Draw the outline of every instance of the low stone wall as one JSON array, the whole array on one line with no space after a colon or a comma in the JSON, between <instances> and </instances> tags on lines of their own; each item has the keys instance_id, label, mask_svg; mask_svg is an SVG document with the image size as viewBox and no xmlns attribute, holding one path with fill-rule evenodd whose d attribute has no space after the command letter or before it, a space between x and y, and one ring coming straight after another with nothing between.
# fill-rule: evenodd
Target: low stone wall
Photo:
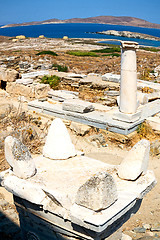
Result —
<instances>
[{"instance_id":1,"label":"low stone wall","mask_svg":"<svg viewBox=\"0 0 160 240\"><path fill-rule=\"evenodd\" d=\"M17 81L15 80L19 77L19 73L15 70L13 69L10 69L0 68L0 80L7 81L8 82L12 82Z\"/></svg>"},{"instance_id":2,"label":"low stone wall","mask_svg":"<svg viewBox=\"0 0 160 240\"><path fill-rule=\"evenodd\" d=\"M39 99L40 98L47 97L48 93L49 89L50 91L50 86L47 84L41 84L37 83L35 84L31 84L27 86L23 85L24 84L19 84L15 82L7 82L6 90L10 95L14 97L19 96L24 96L31 99L35 98Z\"/></svg>"}]
</instances>

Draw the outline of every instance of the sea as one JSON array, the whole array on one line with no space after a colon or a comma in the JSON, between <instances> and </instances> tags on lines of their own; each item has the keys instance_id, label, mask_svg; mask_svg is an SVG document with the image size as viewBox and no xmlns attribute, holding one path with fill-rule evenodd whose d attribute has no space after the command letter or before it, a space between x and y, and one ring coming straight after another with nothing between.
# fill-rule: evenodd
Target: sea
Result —
<instances>
[{"instance_id":1,"label":"sea","mask_svg":"<svg viewBox=\"0 0 160 240\"><path fill-rule=\"evenodd\" d=\"M52 38L63 38L63 36L67 36L70 38L88 38L105 39L107 40L103 42L105 43L116 44L120 44L121 43L116 40L123 41L135 41L139 43L139 45L145 46L149 46L160 47L160 41L149 40L132 38L121 37L106 35L98 34L95 32L108 31L106 30L128 31L135 32L152 35L160 38L160 29L149 28L135 27L130 26L112 25L104 24L82 23L56 23L54 24L45 24L41 25L25 26L14 27L4 28L0 28L0 35L12 37L19 35L24 35L27 37L37 37L40 35L44 35L45 37Z\"/></svg>"}]
</instances>

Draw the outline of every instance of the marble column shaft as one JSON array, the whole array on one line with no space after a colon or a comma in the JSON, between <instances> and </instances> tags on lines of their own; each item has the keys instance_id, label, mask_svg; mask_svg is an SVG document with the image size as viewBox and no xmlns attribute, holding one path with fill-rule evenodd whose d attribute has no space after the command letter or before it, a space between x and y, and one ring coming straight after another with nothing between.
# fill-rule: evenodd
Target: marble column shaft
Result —
<instances>
[{"instance_id":1,"label":"marble column shaft","mask_svg":"<svg viewBox=\"0 0 160 240\"><path fill-rule=\"evenodd\" d=\"M121 74L120 93L120 112L127 114L132 114L136 113L137 107L137 71L136 54L136 50L138 47L138 43L134 42L124 41L126 42L121 42L122 47L121 52Z\"/></svg>"}]
</instances>

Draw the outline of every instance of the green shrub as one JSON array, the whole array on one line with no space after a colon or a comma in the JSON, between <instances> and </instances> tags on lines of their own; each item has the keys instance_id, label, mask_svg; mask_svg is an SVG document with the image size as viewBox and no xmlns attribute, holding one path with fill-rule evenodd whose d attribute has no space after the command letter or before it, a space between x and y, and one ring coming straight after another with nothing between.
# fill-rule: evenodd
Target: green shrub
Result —
<instances>
[{"instance_id":1,"label":"green shrub","mask_svg":"<svg viewBox=\"0 0 160 240\"><path fill-rule=\"evenodd\" d=\"M99 55L98 55L93 52L78 51L67 51L67 54L77 56L88 56L95 57L99 57Z\"/></svg>"},{"instance_id":2,"label":"green shrub","mask_svg":"<svg viewBox=\"0 0 160 240\"><path fill-rule=\"evenodd\" d=\"M96 50L91 51L93 52L100 53L110 53L121 52L121 51L120 47L112 47L108 48Z\"/></svg>"},{"instance_id":3,"label":"green shrub","mask_svg":"<svg viewBox=\"0 0 160 240\"><path fill-rule=\"evenodd\" d=\"M145 122L141 123L139 126L138 124L137 133L139 135L140 139L144 138L148 138L148 140L150 135L154 136L155 135L154 131L151 127L150 125Z\"/></svg>"},{"instance_id":4,"label":"green shrub","mask_svg":"<svg viewBox=\"0 0 160 240\"><path fill-rule=\"evenodd\" d=\"M152 47L153 48L149 47L141 47L139 48L147 51L155 52L159 52L160 50L160 49L159 49Z\"/></svg>"},{"instance_id":5,"label":"green shrub","mask_svg":"<svg viewBox=\"0 0 160 240\"><path fill-rule=\"evenodd\" d=\"M118 53L113 53L109 54L105 54L101 56L113 56L111 57L116 56L117 57L122 56Z\"/></svg>"},{"instance_id":6,"label":"green shrub","mask_svg":"<svg viewBox=\"0 0 160 240\"><path fill-rule=\"evenodd\" d=\"M60 72L68 72L68 67L66 66L62 66L57 64L53 64L52 67L56 69Z\"/></svg>"},{"instance_id":7,"label":"green shrub","mask_svg":"<svg viewBox=\"0 0 160 240\"><path fill-rule=\"evenodd\" d=\"M44 75L46 76L43 76L40 83L49 84L52 89L57 89L58 86L60 82L60 77L59 77L55 75L50 75L52 76L48 75Z\"/></svg>"},{"instance_id":8,"label":"green shrub","mask_svg":"<svg viewBox=\"0 0 160 240\"><path fill-rule=\"evenodd\" d=\"M55 52L51 51L42 51L40 52L39 52L35 55L47 55L58 56Z\"/></svg>"}]
</instances>

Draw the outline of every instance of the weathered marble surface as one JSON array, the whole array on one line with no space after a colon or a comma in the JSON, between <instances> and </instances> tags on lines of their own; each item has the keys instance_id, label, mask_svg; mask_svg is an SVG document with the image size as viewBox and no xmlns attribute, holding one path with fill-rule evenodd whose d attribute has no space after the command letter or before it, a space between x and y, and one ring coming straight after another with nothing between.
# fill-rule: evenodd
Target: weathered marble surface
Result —
<instances>
[{"instance_id":1,"label":"weathered marble surface","mask_svg":"<svg viewBox=\"0 0 160 240\"><path fill-rule=\"evenodd\" d=\"M134 145L134 147L129 151L127 155L124 159L120 165L118 169L118 176L123 179L130 180L136 180L140 175L141 174L145 174L147 170L149 161L150 142L147 140L143 139Z\"/></svg>"},{"instance_id":2,"label":"weathered marble surface","mask_svg":"<svg viewBox=\"0 0 160 240\"><path fill-rule=\"evenodd\" d=\"M21 178L26 179L33 176L36 172L36 169L35 164L29 151L27 147L17 139L11 136L8 136L5 140L5 157L7 161L13 169L13 173L14 172L16 176Z\"/></svg>"},{"instance_id":3,"label":"weathered marble surface","mask_svg":"<svg viewBox=\"0 0 160 240\"><path fill-rule=\"evenodd\" d=\"M72 143L68 132L67 129L62 120L57 118L57 119L54 120L51 125L47 136L46 142L43 149L43 155L51 159L67 159L76 155L76 151L74 146Z\"/></svg>"},{"instance_id":4,"label":"weathered marble surface","mask_svg":"<svg viewBox=\"0 0 160 240\"><path fill-rule=\"evenodd\" d=\"M63 106L62 104L62 109L68 111L80 113L86 113L94 111L95 108L94 107L92 104L92 103L78 99L73 100L75 101L71 100L68 100L64 101Z\"/></svg>"}]
</instances>

